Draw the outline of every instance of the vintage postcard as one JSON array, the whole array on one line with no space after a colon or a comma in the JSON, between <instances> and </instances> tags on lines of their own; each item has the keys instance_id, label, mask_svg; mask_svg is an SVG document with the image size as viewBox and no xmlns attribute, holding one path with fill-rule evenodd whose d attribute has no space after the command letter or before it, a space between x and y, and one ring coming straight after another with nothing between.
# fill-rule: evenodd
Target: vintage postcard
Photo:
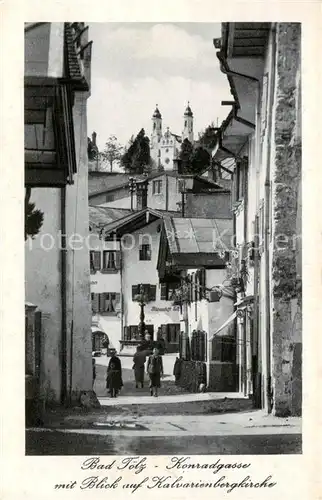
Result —
<instances>
[{"instance_id":1,"label":"vintage postcard","mask_svg":"<svg viewBox=\"0 0 322 500\"><path fill-rule=\"evenodd\" d=\"M316 321L312 324L318 292L313 291L319 265L315 243L318 230L314 204L317 200L315 178L317 126L313 129L317 84L314 69L318 63L317 40L319 23L317 3L272 3L268 19L264 3L228 3L221 14L207 1L203 6L180 2L177 7L148 5L143 1L136 12L100 4L94 14L85 3L30 10L28 5L19 13L4 9L4 46L18 54L9 58L3 52L5 129L2 134L6 157L4 201L3 306L4 450L6 454L3 498L78 498L81 491L92 499L111 491L116 499L131 495L169 495L174 498L242 495L246 498L319 498L317 407L308 395L308 386L318 394ZM14 478L14 469L20 469L21 481ZM12 135L19 138L13 150Z\"/></svg>"}]
</instances>

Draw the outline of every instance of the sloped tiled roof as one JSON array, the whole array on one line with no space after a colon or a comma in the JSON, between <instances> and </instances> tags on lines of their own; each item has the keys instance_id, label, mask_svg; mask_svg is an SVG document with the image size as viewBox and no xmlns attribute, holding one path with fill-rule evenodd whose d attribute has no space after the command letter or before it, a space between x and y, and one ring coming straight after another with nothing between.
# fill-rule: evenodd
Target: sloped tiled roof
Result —
<instances>
[{"instance_id":1,"label":"sloped tiled roof","mask_svg":"<svg viewBox=\"0 0 322 500\"><path fill-rule=\"evenodd\" d=\"M88 178L88 186L89 196L100 194L113 189L117 189L118 187L122 187L128 184L130 175L121 173L117 174L112 174L105 172L90 172Z\"/></svg>"},{"instance_id":2,"label":"sloped tiled roof","mask_svg":"<svg viewBox=\"0 0 322 500\"><path fill-rule=\"evenodd\" d=\"M233 223L232 219L187 218L170 218L165 220L165 227L167 239L169 244L170 252L178 254L187 253L214 253L222 250L227 251L233 248Z\"/></svg>"},{"instance_id":3,"label":"sloped tiled roof","mask_svg":"<svg viewBox=\"0 0 322 500\"><path fill-rule=\"evenodd\" d=\"M91 225L100 226L108 224L117 220L119 220L133 213L134 212L128 209L109 207L89 206L89 220Z\"/></svg>"},{"instance_id":4,"label":"sloped tiled roof","mask_svg":"<svg viewBox=\"0 0 322 500\"><path fill-rule=\"evenodd\" d=\"M161 218L169 216L174 217L179 217L181 213L172 211L157 210L149 209L149 208L139 211L134 211L129 209L121 208L108 207L96 206L89 206L89 217L90 225L95 226L109 226L109 230L119 225L131 220L132 218L136 218L138 214L147 212L147 211L161 217Z\"/></svg>"}]
</instances>

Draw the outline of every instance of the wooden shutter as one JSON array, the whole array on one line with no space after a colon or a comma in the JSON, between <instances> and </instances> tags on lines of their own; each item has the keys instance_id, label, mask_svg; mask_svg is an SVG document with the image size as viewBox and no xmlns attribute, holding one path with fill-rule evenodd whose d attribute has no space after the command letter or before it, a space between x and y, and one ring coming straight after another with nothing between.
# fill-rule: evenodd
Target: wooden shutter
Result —
<instances>
[{"instance_id":1,"label":"wooden shutter","mask_svg":"<svg viewBox=\"0 0 322 500\"><path fill-rule=\"evenodd\" d=\"M95 293L92 293L92 311L95 313L99 312L99 294Z\"/></svg>"},{"instance_id":2,"label":"wooden shutter","mask_svg":"<svg viewBox=\"0 0 322 500\"><path fill-rule=\"evenodd\" d=\"M156 299L156 285L149 285L149 289L148 296L150 301L155 301Z\"/></svg>"},{"instance_id":3,"label":"wooden shutter","mask_svg":"<svg viewBox=\"0 0 322 500\"><path fill-rule=\"evenodd\" d=\"M205 291L206 283L206 271L203 267L199 272L199 276L200 292L200 298L203 299L206 297L206 289Z\"/></svg>"},{"instance_id":4,"label":"wooden shutter","mask_svg":"<svg viewBox=\"0 0 322 500\"><path fill-rule=\"evenodd\" d=\"M121 253L120 251L116 251L115 254L115 267L117 270L121 269Z\"/></svg>"},{"instance_id":5,"label":"wooden shutter","mask_svg":"<svg viewBox=\"0 0 322 500\"><path fill-rule=\"evenodd\" d=\"M160 287L160 300L168 300L167 288L168 288L166 283L162 283Z\"/></svg>"},{"instance_id":6,"label":"wooden shutter","mask_svg":"<svg viewBox=\"0 0 322 500\"><path fill-rule=\"evenodd\" d=\"M105 294L103 293L97 294L98 296L98 302L99 306L98 307L100 312L104 312L106 308L105 305Z\"/></svg>"},{"instance_id":7,"label":"wooden shutter","mask_svg":"<svg viewBox=\"0 0 322 500\"><path fill-rule=\"evenodd\" d=\"M121 295L120 293L116 293L115 296L115 312L119 312L121 309Z\"/></svg>"}]
</instances>

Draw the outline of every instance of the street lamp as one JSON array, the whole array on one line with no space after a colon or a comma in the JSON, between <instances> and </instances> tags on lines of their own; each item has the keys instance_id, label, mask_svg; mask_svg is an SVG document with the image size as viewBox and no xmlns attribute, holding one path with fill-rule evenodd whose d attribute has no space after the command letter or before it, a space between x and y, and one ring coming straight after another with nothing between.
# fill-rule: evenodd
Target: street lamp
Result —
<instances>
[{"instance_id":1,"label":"street lamp","mask_svg":"<svg viewBox=\"0 0 322 500\"><path fill-rule=\"evenodd\" d=\"M143 285L139 285L139 292L140 293L135 296L135 300L139 303L140 309L140 315L139 330L139 334L142 340L144 339L144 334L146 326L144 321L145 317L144 308L148 301L148 299L145 293L144 294L144 289Z\"/></svg>"}]
</instances>

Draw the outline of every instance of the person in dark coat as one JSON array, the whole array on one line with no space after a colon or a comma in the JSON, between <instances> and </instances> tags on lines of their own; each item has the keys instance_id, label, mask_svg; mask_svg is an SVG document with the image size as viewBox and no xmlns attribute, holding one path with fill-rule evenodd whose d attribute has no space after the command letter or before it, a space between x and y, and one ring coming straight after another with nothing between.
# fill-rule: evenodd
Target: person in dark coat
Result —
<instances>
[{"instance_id":1,"label":"person in dark coat","mask_svg":"<svg viewBox=\"0 0 322 500\"><path fill-rule=\"evenodd\" d=\"M155 346L158 350L160 355L164 355L166 346L165 340L163 336L161 328L158 328L157 335L157 339L155 345Z\"/></svg>"},{"instance_id":2,"label":"person in dark coat","mask_svg":"<svg viewBox=\"0 0 322 500\"><path fill-rule=\"evenodd\" d=\"M112 397L116 397L118 393L121 389L123 385L122 376L122 371L121 362L119 358L114 353L110 360L107 370L106 386Z\"/></svg>"},{"instance_id":3,"label":"person in dark coat","mask_svg":"<svg viewBox=\"0 0 322 500\"><path fill-rule=\"evenodd\" d=\"M133 358L133 367L135 379L136 389L140 384L142 389L144 386L144 370L146 358L146 351L143 351L141 347L139 346L138 346Z\"/></svg>"},{"instance_id":4,"label":"person in dark coat","mask_svg":"<svg viewBox=\"0 0 322 500\"><path fill-rule=\"evenodd\" d=\"M158 390L161 386L161 376L163 376L163 365L162 358L159 354L158 348L153 348L153 354L149 356L147 367L147 372L150 378L150 390L151 396L158 397Z\"/></svg>"}]
</instances>

